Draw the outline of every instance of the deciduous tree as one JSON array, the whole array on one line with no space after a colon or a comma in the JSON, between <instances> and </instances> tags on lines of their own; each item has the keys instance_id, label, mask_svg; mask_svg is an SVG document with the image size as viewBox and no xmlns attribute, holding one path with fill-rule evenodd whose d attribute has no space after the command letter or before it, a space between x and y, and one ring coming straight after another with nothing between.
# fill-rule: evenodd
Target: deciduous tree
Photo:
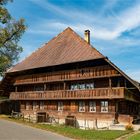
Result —
<instances>
[{"instance_id":1,"label":"deciduous tree","mask_svg":"<svg viewBox=\"0 0 140 140\"><path fill-rule=\"evenodd\" d=\"M12 0L0 0L0 76L2 76L6 70L10 67L18 60L19 56L19 55L22 51L22 47L18 45L18 43L20 39L26 28L24 21L24 19L15 20L10 14L6 8L5 6L8 2L12 2Z\"/></svg>"}]
</instances>

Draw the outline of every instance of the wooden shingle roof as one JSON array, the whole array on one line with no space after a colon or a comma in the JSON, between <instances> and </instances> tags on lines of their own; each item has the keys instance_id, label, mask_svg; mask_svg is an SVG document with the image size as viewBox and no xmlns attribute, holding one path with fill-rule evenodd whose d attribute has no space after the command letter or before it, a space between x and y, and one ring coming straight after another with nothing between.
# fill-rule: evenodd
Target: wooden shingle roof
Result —
<instances>
[{"instance_id":1,"label":"wooden shingle roof","mask_svg":"<svg viewBox=\"0 0 140 140\"><path fill-rule=\"evenodd\" d=\"M38 50L34 52L28 57L24 60L16 65L7 72L13 72L25 70L37 68L51 66L65 64L75 62L90 60L101 58L105 57L93 47L89 44L76 33L70 28L68 27L61 33L55 37L47 43L42 47L38 49Z\"/></svg>"}]
</instances>

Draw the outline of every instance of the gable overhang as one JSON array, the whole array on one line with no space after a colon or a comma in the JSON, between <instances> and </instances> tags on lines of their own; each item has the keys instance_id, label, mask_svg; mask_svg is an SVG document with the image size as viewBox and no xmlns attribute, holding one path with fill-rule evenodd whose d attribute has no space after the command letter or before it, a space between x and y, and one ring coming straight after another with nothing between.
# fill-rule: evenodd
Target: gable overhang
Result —
<instances>
[{"instance_id":1,"label":"gable overhang","mask_svg":"<svg viewBox=\"0 0 140 140\"><path fill-rule=\"evenodd\" d=\"M86 60L78 61L67 63L66 63L55 65L46 66L42 67L38 67L30 69L16 70L18 71L8 72L8 70L5 74L5 78L8 74L8 76L12 76L20 74L25 74L23 73L27 74L27 72L34 71L38 71L40 69L50 69L56 67L62 66L62 67L66 65L72 65L78 63L88 62L93 61L104 60L105 58L106 57L101 57L99 58Z\"/></svg>"},{"instance_id":2,"label":"gable overhang","mask_svg":"<svg viewBox=\"0 0 140 140\"><path fill-rule=\"evenodd\" d=\"M114 64L106 57L107 58L104 58L106 62L107 62L115 69L123 76L133 85L140 91L140 83L137 82L133 80L121 70Z\"/></svg>"}]
</instances>

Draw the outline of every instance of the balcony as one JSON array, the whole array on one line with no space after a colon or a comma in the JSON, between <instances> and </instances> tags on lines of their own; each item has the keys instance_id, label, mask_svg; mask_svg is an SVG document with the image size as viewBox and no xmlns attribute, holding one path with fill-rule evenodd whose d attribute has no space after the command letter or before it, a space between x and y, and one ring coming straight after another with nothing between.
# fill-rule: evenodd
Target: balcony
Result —
<instances>
[{"instance_id":1,"label":"balcony","mask_svg":"<svg viewBox=\"0 0 140 140\"><path fill-rule=\"evenodd\" d=\"M10 95L10 99L13 100L57 100L63 100L80 99L121 99L125 98L125 95L126 89L122 87L118 87L120 88L103 88L88 90L65 90L47 91L41 91L23 92L12 92Z\"/></svg>"},{"instance_id":2,"label":"balcony","mask_svg":"<svg viewBox=\"0 0 140 140\"><path fill-rule=\"evenodd\" d=\"M18 77L15 81L14 85L31 84L38 83L42 83L62 81L75 80L88 79L95 78L99 78L115 76L120 76L120 74L115 70L108 66L97 66L99 67L89 68L85 68L81 70L71 70L56 72L49 73L43 74L38 74L22 76Z\"/></svg>"}]
</instances>

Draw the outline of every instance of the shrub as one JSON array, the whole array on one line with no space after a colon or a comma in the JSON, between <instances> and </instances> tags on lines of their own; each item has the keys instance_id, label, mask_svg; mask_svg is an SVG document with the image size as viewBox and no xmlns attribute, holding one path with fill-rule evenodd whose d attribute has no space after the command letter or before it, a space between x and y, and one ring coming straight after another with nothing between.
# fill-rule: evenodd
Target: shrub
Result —
<instances>
[{"instance_id":1,"label":"shrub","mask_svg":"<svg viewBox=\"0 0 140 140\"><path fill-rule=\"evenodd\" d=\"M128 130L133 130L133 128L132 124L129 124L125 126L125 129Z\"/></svg>"}]
</instances>

